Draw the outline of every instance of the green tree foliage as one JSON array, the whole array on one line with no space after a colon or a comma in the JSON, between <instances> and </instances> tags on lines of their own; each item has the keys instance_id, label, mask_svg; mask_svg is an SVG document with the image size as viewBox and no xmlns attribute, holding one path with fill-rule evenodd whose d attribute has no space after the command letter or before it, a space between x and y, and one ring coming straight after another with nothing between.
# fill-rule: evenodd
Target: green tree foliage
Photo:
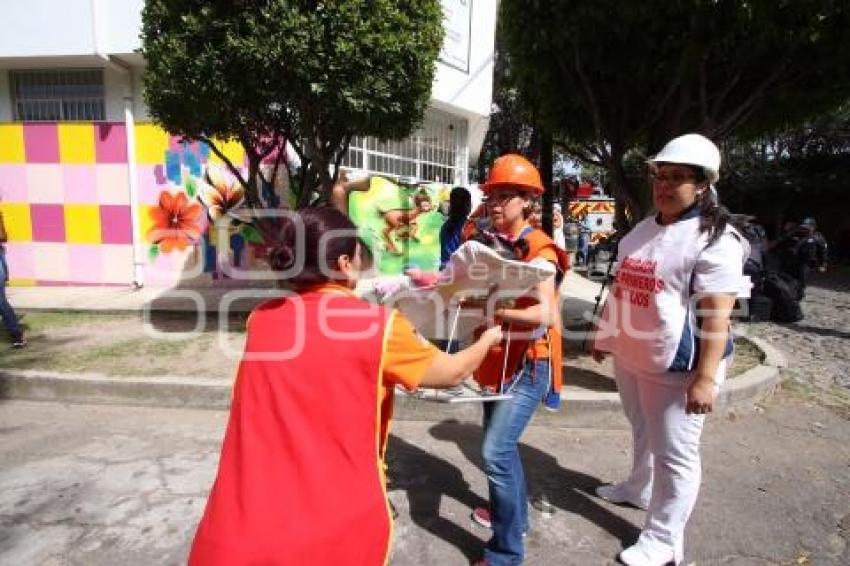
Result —
<instances>
[{"instance_id":1,"label":"green tree foliage","mask_svg":"<svg viewBox=\"0 0 850 566\"><path fill-rule=\"evenodd\" d=\"M148 64L144 75L145 97L154 120L171 133L213 144L212 151L220 154L212 139L238 140L247 152L250 167L246 178L228 161L228 166L246 187L252 205L257 203L257 174L261 161L290 141L303 161L299 205L308 204L315 188L326 194L332 184L331 166L339 164L353 135L375 136L382 139L405 138L422 119L429 98L443 33L441 8L438 0L147 0L143 14L142 50Z\"/></svg>"},{"instance_id":2,"label":"green tree foliage","mask_svg":"<svg viewBox=\"0 0 850 566\"><path fill-rule=\"evenodd\" d=\"M521 99L521 92L514 83L509 55L505 49L503 19L499 18L497 25L494 62L493 106L489 124L479 159L477 175L479 182L485 182L487 169L496 158L507 153L517 153L535 161L539 158L540 133L534 122L533 112L527 100Z\"/></svg>"},{"instance_id":3,"label":"green tree foliage","mask_svg":"<svg viewBox=\"0 0 850 566\"><path fill-rule=\"evenodd\" d=\"M739 210L745 210L756 215L775 231L785 220L798 221L807 216L817 217L820 228L828 236L832 236L840 225L847 223L847 181L850 177L850 106L845 105L833 112L824 114L801 125L763 135L756 139L731 140L723 147L727 172L719 184L719 189L727 203Z\"/></svg>"},{"instance_id":4,"label":"green tree foliage","mask_svg":"<svg viewBox=\"0 0 850 566\"><path fill-rule=\"evenodd\" d=\"M627 3L617 0L504 0L501 13L516 80L527 97L533 98L541 121L576 158L605 167L617 198L628 206L633 220L643 217L650 205L640 169L642 156L656 152L670 137L690 131L699 131L718 141L734 133L750 137L799 121L834 107L846 98L850 84L850 46L845 31L850 28L850 4L843 0L660 0Z\"/></svg>"}]
</instances>

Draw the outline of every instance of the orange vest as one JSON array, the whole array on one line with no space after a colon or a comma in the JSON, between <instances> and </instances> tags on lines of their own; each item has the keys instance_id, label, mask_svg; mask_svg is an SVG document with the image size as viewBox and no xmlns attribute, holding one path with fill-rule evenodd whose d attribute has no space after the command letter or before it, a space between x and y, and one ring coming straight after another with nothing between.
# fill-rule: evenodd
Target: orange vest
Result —
<instances>
[{"instance_id":1,"label":"orange vest","mask_svg":"<svg viewBox=\"0 0 850 566\"><path fill-rule=\"evenodd\" d=\"M505 348L506 342L491 348L480 367L474 373L475 380L483 387L498 387L504 369L505 381L509 382L518 369L535 341L530 335L535 328L516 324L511 324L511 339L507 355L507 362L505 362ZM556 308L557 317L556 324L546 329L544 336L538 339L547 342L552 369L552 390L559 394L563 383L563 364L560 312L558 301L557 283L555 294L551 299L553 308ZM553 250L557 257L557 268L561 274L566 273L570 265L568 253L558 247L550 237L540 230L534 230L524 236L529 248L522 261L528 262L539 256L542 251L547 248ZM522 297L516 301L516 308L523 308L537 304L537 300L532 297ZM561 276L555 276L559 280Z\"/></svg>"},{"instance_id":2,"label":"orange vest","mask_svg":"<svg viewBox=\"0 0 850 566\"><path fill-rule=\"evenodd\" d=\"M190 551L189 566L236 566L254 564L333 566L340 564L387 564L392 527L386 496L382 464L383 436L379 407L383 386L381 365L388 312L353 297L309 292L268 302L255 309L249 319L245 353L239 369L217 475Z\"/></svg>"}]
</instances>

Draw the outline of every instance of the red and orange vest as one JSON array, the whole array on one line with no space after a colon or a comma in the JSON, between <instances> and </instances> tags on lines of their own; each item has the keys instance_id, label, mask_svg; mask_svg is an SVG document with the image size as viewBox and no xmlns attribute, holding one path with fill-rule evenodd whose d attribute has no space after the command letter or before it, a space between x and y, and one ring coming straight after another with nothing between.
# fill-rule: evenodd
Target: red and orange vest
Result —
<instances>
[{"instance_id":1,"label":"red and orange vest","mask_svg":"<svg viewBox=\"0 0 850 566\"><path fill-rule=\"evenodd\" d=\"M388 311L354 297L312 292L271 301L257 308L249 319L245 356L238 370L230 416L223 443L218 473L192 546L188 564L199 566L235 566L251 564L282 564L320 566L347 564L385 564L388 558L392 526L387 500L381 454L382 438L380 408L382 386L381 363Z\"/></svg>"}]
</instances>

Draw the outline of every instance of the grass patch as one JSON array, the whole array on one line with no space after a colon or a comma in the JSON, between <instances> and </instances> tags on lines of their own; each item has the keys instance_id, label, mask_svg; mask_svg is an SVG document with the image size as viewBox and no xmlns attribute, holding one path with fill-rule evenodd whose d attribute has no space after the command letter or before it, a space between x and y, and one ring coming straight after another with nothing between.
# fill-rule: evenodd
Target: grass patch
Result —
<instances>
[{"instance_id":1,"label":"grass patch","mask_svg":"<svg viewBox=\"0 0 850 566\"><path fill-rule=\"evenodd\" d=\"M40 333L50 330L78 326L84 326L100 324L118 321L141 320L141 316L137 313L119 313L111 314L107 313L75 312L59 311L55 312L37 311L23 311L24 317L20 322L26 333Z\"/></svg>"},{"instance_id":2,"label":"grass patch","mask_svg":"<svg viewBox=\"0 0 850 566\"><path fill-rule=\"evenodd\" d=\"M39 312L28 312L25 318L28 346L20 350L13 350L0 346L0 367L21 370L32 369L70 373L97 373L115 376L143 376L170 375L227 378L231 377L236 363L219 348L219 321L216 316L208 317L201 332L185 338L178 337L178 333L193 331L197 319L195 313L153 313L150 320L152 329L164 334L166 338L148 335L141 313L122 313L112 314L80 312ZM234 348L240 348L244 333L246 315L238 314L227 319L227 336ZM175 339L168 339L169 334Z\"/></svg>"},{"instance_id":3,"label":"grass patch","mask_svg":"<svg viewBox=\"0 0 850 566\"><path fill-rule=\"evenodd\" d=\"M741 338L736 338L734 341L735 350L733 362L732 366L729 371L729 377L732 378L737 376L752 368L761 364L764 357L761 351L756 345L749 341Z\"/></svg>"},{"instance_id":4,"label":"grass patch","mask_svg":"<svg viewBox=\"0 0 850 566\"><path fill-rule=\"evenodd\" d=\"M826 388L818 387L812 384L803 382L795 378L793 373L786 370L782 372L781 389L798 398L815 403L828 409L845 420L850 420L850 391L837 385Z\"/></svg>"}]
</instances>

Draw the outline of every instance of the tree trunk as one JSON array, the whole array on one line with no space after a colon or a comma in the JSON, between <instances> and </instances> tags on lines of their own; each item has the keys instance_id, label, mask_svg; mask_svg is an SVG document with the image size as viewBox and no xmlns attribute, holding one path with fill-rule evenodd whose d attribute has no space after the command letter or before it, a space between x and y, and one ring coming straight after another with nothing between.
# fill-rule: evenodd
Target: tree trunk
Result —
<instances>
[{"instance_id":1,"label":"tree trunk","mask_svg":"<svg viewBox=\"0 0 850 566\"><path fill-rule=\"evenodd\" d=\"M312 162L316 165L318 182L317 187L321 196L321 201L325 203L329 203L334 181L333 177L330 173L330 160L325 156L321 156L321 158Z\"/></svg>"},{"instance_id":2,"label":"tree trunk","mask_svg":"<svg viewBox=\"0 0 850 566\"><path fill-rule=\"evenodd\" d=\"M551 237L553 234L553 194L554 190L553 183L553 144L551 135L547 132L542 132L540 138L540 169L544 190L542 201L542 218L543 230Z\"/></svg>"},{"instance_id":3,"label":"tree trunk","mask_svg":"<svg viewBox=\"0 0 850 566\"><path fill-rule=\"evenodd\" d=\"M306 165L302 164L302 167L300 183L300 192L297 205L298 209L306 208L310 204L314 188L318 185L318 178L314 163L315 162L311 159Z\"/></svg>"},{"instance_id":4,"label":"tree trunk","mask_svg":"<svg viewBox=\"0 0 850 566\"><path fill-rule=\"evenodd\" d=\"M248 154L249 164L248 178L247 181L248 185L246 195L246 200L249 206L261 208L262 199L260 199L258 177L260 162L259 158L254 154Z\"/></svg>"},{"instance_id":5,"label":"tree trunk","mask_svg":"<svg viewBox=\"0 0 850 566\"><path fill-rule=\"evenodd\" d=\"M615 226L619 229L628 229L644 218L652 210L651 193L645 184L629 178L623 165L623 151L612 147L612 152L606 163L606 169L609 175L609 179L616 205Z\"/></svg>"}]
</instances>

